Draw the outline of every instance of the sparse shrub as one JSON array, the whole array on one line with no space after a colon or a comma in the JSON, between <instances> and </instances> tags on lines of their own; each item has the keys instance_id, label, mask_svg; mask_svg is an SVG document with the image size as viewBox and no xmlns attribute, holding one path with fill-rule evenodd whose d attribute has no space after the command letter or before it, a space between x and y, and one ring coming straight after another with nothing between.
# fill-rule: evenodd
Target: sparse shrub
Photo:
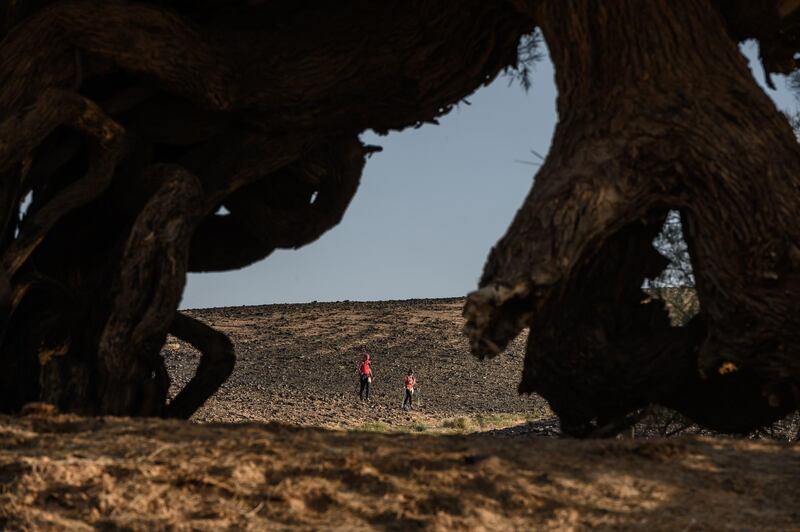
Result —
<instances>
[{"instance_id":1,"label":"sparse shrub","mask_svg":"<svg viewBox=\"0 0 800 532\"><path fill-rule=\"evenodd\" d=\"M428 425L421 423L416 423L411 426L412 430L416 432L424 432L428 430Z\"/></svg>"},{"instance_id":2,"label":"sparse shrub","mask_svg":"<svg viewBox=\"0 0 800 532\"><path fill-rule=\"evenodd\" d=\"M443 428L464 430L468 428L470 423L468 418L464 417L457 417L459 418L448 419L443 422L442 425Z\"/></svg>"},{"instance_id":3,"label":"sparse shrub","mask_svg":"<svg viewBox=\"0 0 800 532\"><path fill-rule=\"evenodd\" d=\"M372 422L367 422L359 426L352 429L352 431L357 432L385 432L388 430L388 426L384 423L380 421L374 421Z\"/></svg>"},{"instance_id":4,"label":"sparse shrub","mask_svg":"<svg viewBox=\"0 0 800 532\"><path fill-rule=\"evenodd\" d=\"M480 414L475 418L481 428L504 426L511 424L518 419L517 416L506 414L507 415L499 414Z\"/></svg>"}]
</instances>

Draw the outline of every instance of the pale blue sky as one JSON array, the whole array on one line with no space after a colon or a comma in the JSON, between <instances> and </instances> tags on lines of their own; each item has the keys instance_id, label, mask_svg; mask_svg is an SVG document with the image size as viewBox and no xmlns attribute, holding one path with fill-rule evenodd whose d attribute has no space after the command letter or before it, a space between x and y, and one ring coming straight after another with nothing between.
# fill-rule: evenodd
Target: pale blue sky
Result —
<instances>
[{"instance_id":1,"label":"pale blue sky","mask_svg":"<svg viewBox=\"0 0 800 532\"><path fill-rule=\"evenodd\" d=\"M467 98L471 105L461 105L440 120L440 126L429 125L380 137L368 131L362 137L365 142L383 146L383 152L372 155L366 165L359 189L342 222L313 243L298 250L280 250L258 263L238 271L190 275L181 308L187 308L342 300L376 300L462 296L475 288L489 250L504 232L530 188L536 168L516 160L536 161L530 150L546 155L556 121L553 71L548 57L537 64L530 93L503 76ZM775 78L778 91L767 91L782 109L793 109L796 104L783 79ZM751 61L757 51L751 44L743 49ZM761 68L754 68L756 79L762 83Z\"/></svg>"}]
</instances>

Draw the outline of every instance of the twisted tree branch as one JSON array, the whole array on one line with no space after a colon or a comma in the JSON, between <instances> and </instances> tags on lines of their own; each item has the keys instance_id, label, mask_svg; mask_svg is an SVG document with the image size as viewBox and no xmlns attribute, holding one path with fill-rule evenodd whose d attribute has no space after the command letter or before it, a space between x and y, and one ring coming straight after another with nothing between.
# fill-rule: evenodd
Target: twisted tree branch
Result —
<instances>
[{"instance_id":1,"label":"twisted tree branch","mask_svg":"<svg viewBox=\"0 0 800 532\"><path fill-rule=\"evenodd\" d=\"M163 176L163 184L146 205L134 223L124 251L122 267L112 289L115 294L110 314L99 341L98 360L100 375L99 397L102 411L114 414L123 414L135 411L142 415L158 415L162 411L167 391L161 368L163 361L159 354L183 290L191 236L197 223L202 190L197 179L179 166L158 165L150 170Z\"/></svg>"},{"instance_id":2,"label":"twisted tree branch","mask_svg":"<svg viewBox=\"0 0 800 532\"><path fill-rule=\"evenodd\" d=\"M235 355L233 345L226 335L193 318L181 313L176 314L169 332L176 337L189 343L201 352L202 357L195 375L169 404L166 411L166 416L187 419L212 395L216 392L221 384L225 382L232 372L235 362Z\"/></svg>"}]
</instances>

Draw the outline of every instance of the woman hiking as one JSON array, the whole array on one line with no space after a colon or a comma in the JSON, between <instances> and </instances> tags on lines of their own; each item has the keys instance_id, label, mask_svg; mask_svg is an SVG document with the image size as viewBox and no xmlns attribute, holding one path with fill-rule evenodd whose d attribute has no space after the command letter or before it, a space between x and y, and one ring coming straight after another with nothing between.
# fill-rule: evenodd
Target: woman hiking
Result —
<instances>
[{"instance_id":1,"label":"woman hiking","mask_svg":"<svg viewBox=\"0 0 800 532\"><path fill-rule=\"evenodd\" d=\"M371 361L369 353L365 352L361 363L359 367L360 389L359 394L361 401L369 401L369 396L370 386L373 375L371 368Z\"/></svg>"},{"instance_id":2,"label":"woman hiking","mask_svg":"<svg viewBox=\"0 0 800 532\"><path fill-rule=\"evenodd\" d=\"M413 409L413 400L414 388L416 383L416 379L413 373L413 369L408 369L407 375L405 377L404 382L405 390L405 394L402 409Z\"/></svg>"}]
</instances>

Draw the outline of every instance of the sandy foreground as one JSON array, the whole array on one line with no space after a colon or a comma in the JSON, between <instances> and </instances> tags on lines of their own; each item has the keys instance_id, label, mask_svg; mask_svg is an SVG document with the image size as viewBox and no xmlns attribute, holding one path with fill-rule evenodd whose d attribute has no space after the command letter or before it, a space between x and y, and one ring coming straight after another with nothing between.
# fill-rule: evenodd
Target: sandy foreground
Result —
<instances>
[{"instance_id":1,"label":"sandy foreground","mask_svg":"<svg viewBox=\"0 0 800 532\"><path fill-rule=\"evenodd\" d=\"M481 434L447 435L360 432L270 424L194 424L188 422L115 418L90 419L68 416L0 418L0 528L12 530L88 529L158 530L279 529L504 530L541 528L578 529L591 527L647 530L800 529L800 447L750 440L691 438L587 441L547 438L498 438Z\"/></svg>"}]
</instances>

